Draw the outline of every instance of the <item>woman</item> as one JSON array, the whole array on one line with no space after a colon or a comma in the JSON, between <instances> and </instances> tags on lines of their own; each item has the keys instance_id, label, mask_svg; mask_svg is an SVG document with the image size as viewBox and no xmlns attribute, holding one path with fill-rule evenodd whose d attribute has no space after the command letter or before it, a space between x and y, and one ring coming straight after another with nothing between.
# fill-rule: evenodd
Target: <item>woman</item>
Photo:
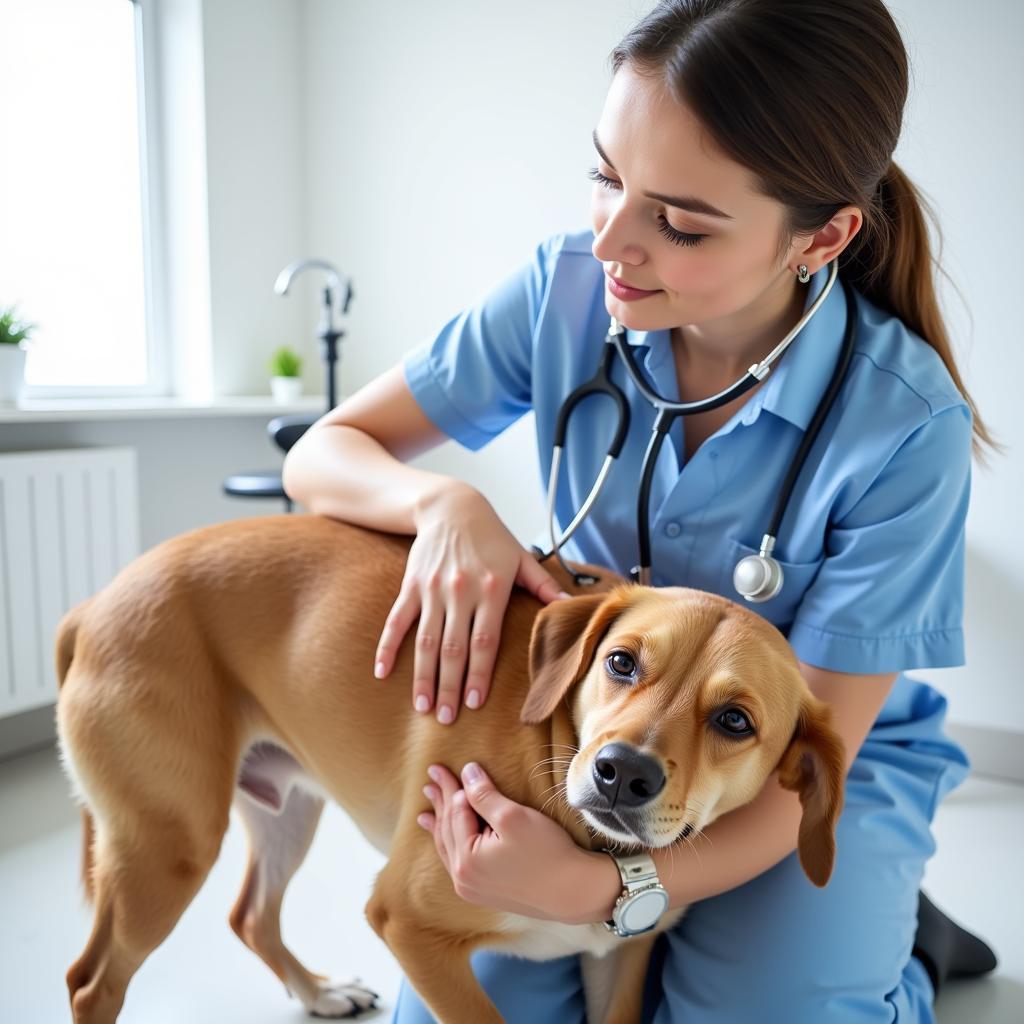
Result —
<instances>
[{"instance_id":1,"label":"woman","mask_svg":"<svg viewBox=\"0 0 1024 1024\"><path fill-rule=\"evenodd\" d=\"M394 532L415 533L403 586L380 639L377 676L387 676L400 643L417 619L413 705L445 722L485 702L509 589L519 583L547 603L559 587L470 485L402 464L450 437L478 449L526 411L535 410L542 477L547 479L554 417L563 398L596 368L610 313L626 326L651 383L667 397L688 401L716 394L770 352L821 292L832 260L857 292L857 346L843 388L793 494L776 551L786 573L782 594L753 608L786 632L812 691L831 704L850 767L832 880L819 891L804 878L795 855L799 802L773 780L753 803L713 823L703 836L652 853L672 905L693 904L652 961L645 1019L658 1022L931 1021L936 967L913 955L920 878L935 845L929 828L938 802L968 774L968 758L941 730L947 702L933 687L904 677L902 670L962 664L963 557L972 443L992 443L957 373L934 293L920 197L893 161L907 88L907 57L898 30L879 0L676 0L659 4L612 52L613 80L596 131L591 231L553 237L528 265L320 421L287 457L285 487L310 511ZM842 289L836 286L764 382L723 408L678 420L656 466L650 510L654 585L687 585L734 597L732 566L758 545L783 475L836 363L847 314ZM512 804L490 784L440 768L428 790L436 811L423 817L461 897L488 905L568 921L606 921L622 884L608 856L581 850L545 815ZM612 374L630 397L633 424L626 446L589 518L565 548L567 557L627 572L636 560L635 493L653 414L617 365ZM560 1023L584 1017L577 957L537 963L479 952L473 968L507 1020ZM611 402L593 398L579 407L569 432L557 513L564 529L596 477L611 433ZM395 1014L398 1024L432 1019L407 983Z\"/></svg>"}]
</instances>

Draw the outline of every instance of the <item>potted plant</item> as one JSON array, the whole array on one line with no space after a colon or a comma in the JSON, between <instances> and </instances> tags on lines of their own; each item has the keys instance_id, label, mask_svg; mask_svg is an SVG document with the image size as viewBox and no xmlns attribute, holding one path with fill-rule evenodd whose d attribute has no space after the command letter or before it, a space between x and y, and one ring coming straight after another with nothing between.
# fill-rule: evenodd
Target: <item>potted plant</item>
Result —
<instances>
[{"instance_id":1,"label":"potted plant","mask_svg":"<svg viewBox=\"0 0 1024 1024\"><path fill-rule=\"evenodd\" d=\"M0 307L0 403L17 403L22 396L25 378L25 364L30 335L36 325L21 321L15 316L15 308L11 307Z\"/></svg>"},{"instance_id":2,"label":"potted plant","mask_svg":"<svg viewBox=\"0 0 1024 1024\"><path fill-rule=\"evenodd\" d=\"M303 359L290 347L280 347L273 354L270 361L271 377L271 388L275 401L282 403L294 402L301 395L302 385L300 374Z\"/></svg>"}]
</instances>

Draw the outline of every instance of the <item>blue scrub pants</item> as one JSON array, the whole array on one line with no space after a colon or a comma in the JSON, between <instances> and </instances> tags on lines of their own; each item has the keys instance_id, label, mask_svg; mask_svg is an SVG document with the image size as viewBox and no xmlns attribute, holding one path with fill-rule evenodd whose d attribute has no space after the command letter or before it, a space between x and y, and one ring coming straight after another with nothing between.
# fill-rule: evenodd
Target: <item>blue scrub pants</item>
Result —
<instances>
[{"instance_id":1,"label":"blue scrub pants","mask_svg":"<svg viewBox=\"0 0 1024 1024\"><path fill-rule=\"evenodd\" d=\"M971 765L961 748L942 733L947 700L930 686L901 675L848 773L844 810L837 825L837 857L830 883L820 890L805 877L795 853L743 886L692 905L678 926L658 937L665 957L653 956L644 1001L644 1024L865 1024L873 1022L933 1023L933 989L923 965L910 955L915 935L918 893L925 865L936 849L930 826L939 801L965 779ZM585 1024L585 1012L577 955L539 962L478 950L471 959L474 973L509 1024ZM391 1024L433 1024L434 1019L404 979ZM705 845L702 856L713 856L713 849Z\"/></svg>"}]
</instances>

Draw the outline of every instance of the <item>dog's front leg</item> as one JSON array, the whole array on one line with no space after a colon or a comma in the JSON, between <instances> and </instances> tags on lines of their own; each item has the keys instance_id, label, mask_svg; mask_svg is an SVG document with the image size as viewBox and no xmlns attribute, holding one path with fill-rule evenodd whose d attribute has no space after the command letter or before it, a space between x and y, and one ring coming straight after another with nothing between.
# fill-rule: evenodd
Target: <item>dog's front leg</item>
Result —
<instances>
[{"instance_id":1,"label":"dog's front leg","mask_svg":"<svg viewBox=\"0 0 1024 1024\"><path fill-rule=\"evenodd\" d=\"M580 963L583 982L588 1024L640 1024L644 986L650 957L656 938L655 932L624 940L615 950L603 957L596 957L586 953L581 954Z\"/></svg>"},{"instance_id":2,"label":"dog's front leg","mask_svg":"<svg viewBox=\"0 0 1024 1024\"><path fill-rule=\"evenodd\" d=\"M409 982L440 1024L504 1024L504 1019L478 982L471 968L470 955L478 944L478 939L469 939L424 926L423 922L391 913L384 913L381 903L372 898L366 909L366 915L374 929L394 954Z\"/></svg>"},{"instance_id":3,"label":"dog's front leg","mask_svg":"<svg viewBox=\"0 0 1024 1024\"><path fill-rule=\"evenodd\" d=\"M369 923L395 956L409 982L440 1024L504 1024L502 1017L474 975L470 962L471 953L489 940L502 937L492 932L494 913L459 899L427 833L415 825L412 836L397 830L394 855L379 874L365 912Z\"/></svg>"}]
</instances>

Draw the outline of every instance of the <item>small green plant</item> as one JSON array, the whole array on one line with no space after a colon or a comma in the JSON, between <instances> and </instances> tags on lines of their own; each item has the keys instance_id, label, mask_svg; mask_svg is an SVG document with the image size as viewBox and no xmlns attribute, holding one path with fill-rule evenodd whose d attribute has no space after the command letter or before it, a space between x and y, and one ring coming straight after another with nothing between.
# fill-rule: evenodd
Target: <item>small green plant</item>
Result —
<instances>
[{"instance_id":1,"label":"small green plant","mask_svg":"<svg viewBox=\"0 0 1024 1024\"><path fill-rule=\"evenodd\" d=\"M24 340L28 340L31 333L37 325L18 320L15 315L15 307L0 307L0 344L17 345Z\"/></svg>"},{"instance_id":2,"label":"small green plant","mask_svg":"<svg viewBox=\"0 0 1024 1024\"><path fill-rule=\"evenodd\" d=\"M280 347L273 354L270 361L270 368L273 375L283 377L299 377L303 359L290 347Z\"/></svg>"}]
</instances>

